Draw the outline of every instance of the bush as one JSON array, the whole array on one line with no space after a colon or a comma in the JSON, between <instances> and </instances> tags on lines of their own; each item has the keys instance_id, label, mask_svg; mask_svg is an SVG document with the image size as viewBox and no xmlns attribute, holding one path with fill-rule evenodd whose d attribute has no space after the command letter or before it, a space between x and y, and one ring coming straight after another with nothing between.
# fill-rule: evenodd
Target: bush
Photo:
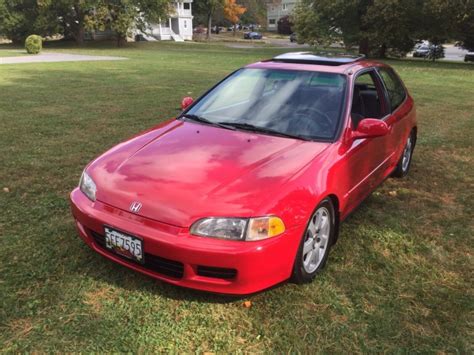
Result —
<instances>
[{"instance_id":1,"label":"bush","mask_svg":"<svg viewBox=\"0 0 474 355\"><path fill-rule=\"evenodd\" d=\"M292 28L293 24L290 20L290 18L289 16L285 16L281 18L280 18L277 23L277 30L279 34L288 35L290 35L292 32L293 34Z\"/></svg>"},{"instance_id":2,"label":"bush","mask_svg":"<svg viewBox=\"0 0 474 355\"><path fill-rule=\"evenodd\" d=\"M38 54L42 49L42 37L37 35L31 35L26 39L25 43L25 47L28 53L31 54Z\"/></svg>"}]
</instances>

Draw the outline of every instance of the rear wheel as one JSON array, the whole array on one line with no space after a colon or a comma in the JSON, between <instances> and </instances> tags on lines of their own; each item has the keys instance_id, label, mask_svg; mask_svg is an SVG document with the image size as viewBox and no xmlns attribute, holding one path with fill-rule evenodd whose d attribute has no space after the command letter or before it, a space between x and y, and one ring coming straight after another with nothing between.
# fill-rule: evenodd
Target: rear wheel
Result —
<instances>
[{"instance_id":1,"label":"rear wheel","mask_svg":"<svg viewBox=\"0 0 474 355\"><path fill-rule=\"evenodd\" d=\"M335 231L335 210L331 201L328 197L320 203L311 217L308 223L300 244L294 265L292 280L297 283L303 283L312 281L316 275L324 268L329 254L329 250L333 242Z\"/></svg>"},{"instance_id":2,"label":"rear wheel","mask_svg":"<svg viewBox=\"0 0 474 355\"><path fill-rule=\"evenodd\" d=\"M416 140L416 136L414 131L412 130L407 140L401 157L393 173L393 176L401 178L407 175L410 169L413 152Z\"/></svg>"}]
</instances>

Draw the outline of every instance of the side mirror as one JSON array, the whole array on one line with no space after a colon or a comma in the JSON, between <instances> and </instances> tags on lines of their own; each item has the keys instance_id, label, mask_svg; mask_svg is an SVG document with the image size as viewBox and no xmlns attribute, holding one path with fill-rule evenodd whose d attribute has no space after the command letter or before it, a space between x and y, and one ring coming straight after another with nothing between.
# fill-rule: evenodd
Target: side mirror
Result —
<instances>
[{"instance_id":1,"label":"side mirror","mask_svg":"<svg viewBox=\"0 0 474 355\"><path fill-rule=\"evenodd\" d=\"M367 118L360 121L356 130L352 134L353 139L371 138L383 136L388 134L390 130L389 126L383 121L379 119Z\"/></svg>"},{"instance_id":2,"label":"side mirror","mask_svg":"<svg viewBox=\"0 0 474 355\"><path fill-rule=\"evenodd\" d=\"M192 97L184 97L182 100L181 105L181 109L184 110L191 105L194 101Z\"/></svg>"}]
</instances>

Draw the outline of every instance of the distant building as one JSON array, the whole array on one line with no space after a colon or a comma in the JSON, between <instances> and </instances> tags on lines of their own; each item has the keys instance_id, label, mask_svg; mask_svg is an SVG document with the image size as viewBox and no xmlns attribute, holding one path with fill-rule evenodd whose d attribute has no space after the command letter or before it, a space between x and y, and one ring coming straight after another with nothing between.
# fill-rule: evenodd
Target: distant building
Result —
<instances>
[{"instance_id":1,"label":"distant building","mask_svg":"<svg viewBox=\"0 0 474 355\"><path fill-rule=\"evenodd\" d=\"M175 41L192 40L193 36L193 27L192 4L193 0L176 0L174 3L174 11L171 13L169 18L158 24L152 24L152 36L159 40L173 40Z\"/></svg>"},{"instance_id":2,"label":"distant building","mask_svg":"<svg viewBox=\"0 0 474 355\"><path fill-rule=\"evenodd\" d=\"M137 29L132 31L132 36L136 41L143 40L147 41L166 40L173 40L179 42L193 39L193 27L192 4L193 0L175 0L173 3L174 8L167 19L157 24L149 24L150 28L143 32ZM89 40L109 40L116 37L116 33L109 29L102 31L93 31L85 38Z\"/></svg>"},{"instance_id":3,"label":"distant building","mask_svg":"<svg viewBox=\"0 0 474 355\"><path fill-rule=\"evenodd\" d=\"M277 26L278 20L284 16L291 15L293 10L297 3L297 0L281 0L281 2L273 2L267 3L267 29L271 31L277 31Z\"/></svg>"}]
</instances>

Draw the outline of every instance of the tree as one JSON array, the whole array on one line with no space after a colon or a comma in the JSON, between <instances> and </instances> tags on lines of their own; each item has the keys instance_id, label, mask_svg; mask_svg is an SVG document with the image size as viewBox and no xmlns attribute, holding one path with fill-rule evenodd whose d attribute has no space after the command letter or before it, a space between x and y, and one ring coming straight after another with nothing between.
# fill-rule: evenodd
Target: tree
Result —
<instances>
[{"instance_id":1,"label":"tree","mask_svg":"<svg viewBox=\"0 0 474 355\"><path fill-rule=\"evenodd\" d=\"M422 8L424 0L375 0L368 8L363 20L365 24L365 36L368 42L368 51L363 53L379 57L384 57L388 54L395 56L405 56L407 52L412 50L416 40L423 37L419 37L420 23L423 17Z\"/></svg>"},{"instance_id":2,"label":"tree","mask_svg":"<svg viewBox=\"0 0 474 355\"><path fill-rule=\"evenodd\" d=\"M358 45L360 54L384 56L388 50L401 55L412 49L417 31L421 8L424 0L321 0L315 1L303 0L296 10L293 18L295 22L295 28L300 38L307 42L319 44L327 44L342 40L348 49Z\"/></svg>"},{"instance_id":3,"label":"tree","mask_svg":"<svg viewBox=\"0 0 474 355\"><path fill-rule=\"evenodd\" d=\"M61 29L61 33L67 38L72 37L78 44L82 44L84 40L84 36L86 29L93 29L95 24L94 19L95 9L99 4L99 0L53 0L49 6L49 11L53 13L55 16Z\"/></svg>"},{"instance_id":4,"label":"tree","mask_svg":"<svg viewBox=\"0 0 474 355\"><path fill-rule=\"evenodd\" d=\"M234 29L234 35L235 37L236 29L236 25L239 21L241 16L245 13L247 9L243 6L236 3L236 0L225 0L224 5L224 15L226 19L230 21L233 25Z\"/></svg>"},{"instance_id":5,"label":"tree","mask_svg":"<svg viewBox=\"0 0 474 355\"><path fill-rule=\"evenodd\" d=\"M31 34L37 34L41 36L47 36L58 32L58 28L56 20L50 17L52 15L47 10L49 1L25 0L0 0L0 33L10 39L15 43L23 43L26 38Z\"/></svg>"},{"instance_id":6,"label":"tree","mask_svg":"<svg viewBox=\"0 0 474 355\"><path fill-rule=\"evenodd\" d=\"M420 19L420 27L418 31L418 37L427 40L436 45L441 44L450 38L451 36L453 25L453 21L455 16L453 6L454 8L453 0L424 0L421 6L422 12L422 16Z\"/></svg>"},{"instance_id":7,"label":"tree","mask_svg":"<svg viewBox=\"0 0 474 355\"><path fill-rule=\"evenodd\" d=\"M451 19L449 21L452 25L448 32L450 33L452 38L459 41L462 47L470 51L474 51L474 0L451 0L449 10ZM443 11L446 11L446 6L444 6Z\"/></svg>"},{"instance_id":8,"label":"tree","mask_svg":"<svg viewBox=\"0 0 474 355\"><path fill-rule=\"evenodd\" d=\"M292 28L293 24L290 20L290 18L289 16L285 16L281 18L280 18L277 23L277 30L279 34L290 35L292 32Z\"/></svg>"},{"instance_id":9,"label":"tree","mask_svg":"<svg viewBox=\"0 0 474 355\"><path fill-rule=\"evenodd\" d=\"M245 24L266 24L267 9L266 0L241 0L240 2L247 10L240 18L241 22Z\"/></svg>"},{"instance_id":10,"label":"tree","mask_svg":"<svg viewBox=\"0 0 474 355\"><path fill-rule=\"evenodd\" d=\"M132 27L145 31L147 30L150 23L155 23L159 22L161 18L165 18L171 10L170 0L99 0L99 3L94 12L94 16L91 22L94 27L100 30L111 29L117 33L117 44L120 48L126 41L126 39Z\"/></svg>"},{"instance_id":11,"label":"tree","mask_svg":"<svg viewBox=\"0 0 474 355\"><path fill-rule=\"evenodd\" d=\"M357 39L351 37L355 21L351 13L354 13L354 6L350 7L344 6L344 2L340 0L333 1L325 0L314 1L312 0L302 0L296 7L292 16L292 20L295 32L298 33L298 38L307 43L314 45L328 45L341 40L345 37L345 43L347 47L351 47Z\"/></svg>"},{"instance_id":12,"label":"tree","mask_svg":"<svg viewBox=\"0 0 474 355\"><path fill-rule=\"evenodd\" d=\"M211 37L211 30L213 18L218 9L222 8L225 0L198 0L195 2L194 13L195 17L199 19L200 18L206 22L207 26L207 33L206 37L209 41Z\"/></svg>"}]
</instances>

